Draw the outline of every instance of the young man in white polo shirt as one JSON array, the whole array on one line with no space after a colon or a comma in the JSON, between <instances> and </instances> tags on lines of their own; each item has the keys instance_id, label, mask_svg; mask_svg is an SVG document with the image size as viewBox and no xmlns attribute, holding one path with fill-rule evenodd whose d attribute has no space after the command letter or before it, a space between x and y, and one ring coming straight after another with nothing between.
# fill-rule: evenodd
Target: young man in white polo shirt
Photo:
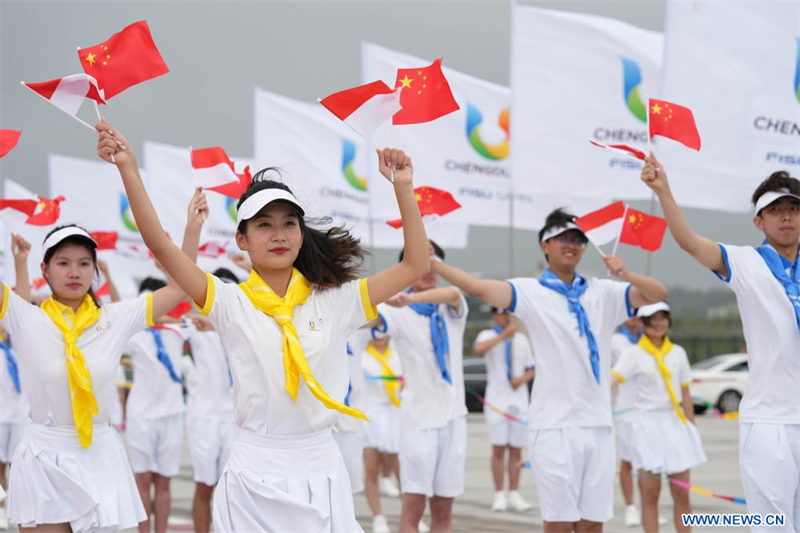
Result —
<instances>
[{"instance_id":1,"label":"young man in white polo shirt","mask_svg":"<svg viewBox=\"0 0 800 533\"><path fill-rule=\"evenodd\" d=\"M784 528L752 527L752 531L800 531L800 295L798 255L800 236L800 182L784 171L775 172L757 187L752 197L754 208L753 224L764 233L765 239L759 247L720 244L694 233L672 194L663 166L651 155L646 161L641 178L658 196L671 232L680 246L701 264L710 269L736 293L748 353L749 375L748 389L740 405L740 468L749 512L759 514L784 514Z\"/></svg>"},{"instance_id":2,"label":"young man in white polo shirt","mask_svg":"<svg viewBox=\"0 0 800 533\"><path fill-rule=\"evenodd\" d=\"M475 340L473 348L476 355L483 356L486 365L487 379L485 398L487 403L517 418L517 420L510 420L485 405L484 412L492 445L491 469L496 491L492 511L505 511L509 508L515 511L528 511L531 507L518 491L522 450L526 443L527 427L520 422L527 420L527 412L530 401L528 383L534 378L534 365L533 352L526 336L519 332L511 322L509 312L492 306L491 313L495 326L480 332ZM509 480L509 493L504 490L504 471L507 467ZM506 451L509 465L505 466Z\"/></svg>"},{"instance_id":3,"label":"young man in white polo shirt","mask_svg":"<svg viewBox=\"0 0 800 533\"><path fill-rule=\"evenodd\" d=\"M426 499L430 497L431 531L439 532L452 531L452 507L455 498L463 493L466 450L466 409L463 373L463 339L468 311L466 300L460 291L451 287L437 288L439 276L432 270L413 284L409 291L395 296L379 309L379 320L383 320L387 334L392 336L400 353L404 380L404 387L401 394L401 415L402 425L399 456L402 494L401 533L416 533L425 507ZM431 253L443 260L445 252L431 241Z\"/></svg>"},{"instance_id":4,"label":"young man in white polo shirt","mask_svg":"<svg viewBox=\"0 0 800 533\"><path fill-rule=\"evenodd\" d=\"M667 294L666 288L654 279L629 272L619 257L605 257L606 266L621 282L603 279L585 279L577 271L587 240L571 215L559 209L549 215L539 235L539 242L549 266L541 278L519 278L508 281L483 280L442 262L434 261L433 268L452 284L496 307L509 309L525 324L536 350L536 379L530 404L528 441L545 533L579 532L601 532L604 522L612 518L615 457L610 395L611 337L616 327L633 314L634 308L663 300Z\"/></svg>"}]
</instances>

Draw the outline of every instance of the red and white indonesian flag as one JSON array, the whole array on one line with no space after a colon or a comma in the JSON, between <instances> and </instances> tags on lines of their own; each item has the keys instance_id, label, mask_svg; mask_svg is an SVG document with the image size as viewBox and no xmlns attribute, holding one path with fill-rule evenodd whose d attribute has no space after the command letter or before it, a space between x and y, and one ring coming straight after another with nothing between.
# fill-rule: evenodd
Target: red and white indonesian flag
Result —
<instances>
[{"instance_id":1,"label":"red and white indonesian flag","mask_svg":"<svg viewBox=\"0 0 800 533\"><path fill-rule=\"evenodd\" d=\"M370 135L380 126L394 116L402 107L400 103L400 89L393 90L382 81L375 81L368 84L338 92L320 100L321 104L365 139L369 139Z\"/></svg>"},{"instance_id":2,"label":"red and white indonesian flag","mask_svg":"<svg viewBox=\"0 0 800 533\"><path fill-rule=\"evenodd\" d=\"M618 238L622 232L625 210L625 205L620 201L576 219L575 222L581 229L589 240L598 246L608 243Z\"/></svg>"},{"instance_id":3,"label":"red and white indonesian flag","mask_svg":"<svg viewBox=\"0 0 800 533\"><path fill-rule=\"evenodd\" d=\"M239 177L235 174L233 163L221 147L212 147L204 149L191 150L191 157L193 170L196 183L199 187L207 188L216 187L230 183L239 181Z\"/></svg>"},{"instance_id":4,"label":"red and white indonesian flag","mask_svg":"<svg viewBox=\"0 0 800 533\"><path fill-rule=\"evenodd\" d=\"M66 77L43 82L33 83L22 82L23 85L35 92L66 113L75 116L86 98L92 99L99 104L106 104L103 92L98 86L96 81L93 77L86 74L76 74Z\"/></svg>"},{"instance_id":5,"label":"red and white indonesian flag","mask_svg":"<svg viewBox=\"0 0 800 533\"><path fill-rule=\"evenodd\" d=\"M588 140L592 145L603 148L644 161L646 158L645 152L624 144L618 144L610 145L602 144L591 139Z\"/></svg>"}]
</instances>

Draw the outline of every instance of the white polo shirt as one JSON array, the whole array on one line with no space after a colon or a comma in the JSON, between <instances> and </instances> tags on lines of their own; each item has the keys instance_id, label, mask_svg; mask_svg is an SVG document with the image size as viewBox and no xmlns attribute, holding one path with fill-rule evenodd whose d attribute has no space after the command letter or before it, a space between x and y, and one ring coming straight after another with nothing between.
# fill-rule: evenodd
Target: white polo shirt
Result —
<instances>
[{"instance_id":1,"label":"white polo shirt","mask_svg":"<svg viewBox=\"0 0 800 533\"><path fill-rule=\"evenodd\" d=\"M629 303L630 284L604 279L590 279L581 301L599 348L600 384L596 380L592 371L587 338L580 336L576 315L570 312L566 297L544 286L535 278L518 278L510 280L514 293L512 306L509 310L522 320L528 330L532 344L536 347L536 377L529 410L529 430L574 427L607 426L612 425L610 393L611 338L617 326L634 314Z\"/></svg>"},{"instance_id":2,"label":"white polo shirt","mask_svg":"<svg viewBox=\"0 0 800 533\"><path fill-rule=\"evenodd\" d=\"M172 380L166 366L158 360L156 344L152 332L146 329L133 336L124 351L130 356L133 366L133 382L127 401L127 417L153 419L183 413L186 409L183 394L183 384ZM176 373L180 378L184 344L188 336L188 330L171 323L169 326L159 330L166 351Z\"/></svg>"},{"instance_id":3,"label":"white polo shirt","mask_svg":"<svg viewBox=\"0 0 800 533\"><path fill-rule=\"evenodd\" d=\"M617 393L614 408L619 411L636 408L634 387L627 383L621 383L617 385ZM617 364L624 353L632 348L635 344L631 342L629 338L621 333L617 332L613 334L611 342L612 358L612 366Z\"/></svg>"},{"instance_id":4,"label":"white polo shirt","mask_svg":"<svg viewBox=\"0 0 800 533\"><path fill-rule=\"evenodd\" d=\"M365 401L371 404L389 405L391 402L386 390L386 382L378 380L366 380L365 385ZM383 371L380 363L372 354L365 350L361 356L363 373L367 376L381 376ZM396 344L391 337L388 344L389 353L387 362L393 373L397 376L402 376L402 367L400 357L396 348ZM401 381L398 388L398 399L400 398Z\"/></svg>"},{"instance_id":5,"label":"white polo shirt","mask_svg":"<svg viewBox=\"0 0 800 533\"><path fill-rule=\"evenodd\" d=\"M207 301L201 312L209 317L220 337L228 355L236 386L234 400L237 424L240 428L262 434L280 436L305 435L332 427L340 413L326 407L312 395L301 378L296 400L292 399L285 387L286 381L283 359L283 330L273 318L256 309L240 288L209 275ZM366 279L346 283L337 288L321 290L314 288L306 303L295 307L293 319L305 356L315 377L330 396L339 402L344 400L348 386L346 343L349 336L360 327L377 316L377 311L369 301Z\"/></svg>"},{"instance_id":6,"label":"white polo shirt","mask_svg":"<svg viewBox=\"0 0 800 533\"><path fill-rule=\"evenodd\" d=\"M436 357L430 333L430 319L407 307L397 308L386 305L380 306L380 313L387 327L386 333L392 337L395 342L400 355L404 378L404 387L401 393L401 417L403 430L433 429L446 426L450 421L467 414L465 399L463 367L463 339L467 321L468 309L466 301L461 294L461 312L456 316L452 307L440 303L439 310L444 320L448 334L449 350L446 362L452 385L443 379Z\"/></svg>"},{"instance_id":7,"label":"white polo shirt","mask_svg":"<svg viewBox=\"0 0 800 533\"><path fill-rule=\"evenodd\" d=\"M232 374L229 368L226 355L219 334L215 331L198 331L191 323L188 327L192 358L184 358L184 380L188 394L187 403L187 412L191 417L218 420L234 420L234 415Z\"/></svg>"},{"instance_id":8,"label":"white polo shirt","mask_svg":"<svg viewBox=\"0 0 800 533\"><path fill-rule=\"evenodd\" d=\"M614 367L613 372L627 385L633 390L633 399L638 411L674 410L667 388L658 366L657 359L638 346L632 346L621 357ZM681 346L675 345L664 357L664 361L671 375L671 383L678 400L682 401L681 390L683 385L690 385L692 381L690 365L686 352Z\"/></svg>"},{"instance_id":9,"label":"white polo shirt","mask_svg":"<svg viewBox=\"0 0 800 533\"><path fill-rule=\"evenodd\" d=\"M24 392L17 392L14 382L9 372L5 352L0 348L0 423L17 423L24 419L27 409L27 404L24 400ZM17 368L20 375L20 384L22 384L21 370L18 360L18 356L12 343L11 352L17 363Z\"/></svg>"},{"instance_id":10,"label":"white polo shirt","mask_svg":"<svg viewBox=\"0 0 800 533\"><path fill-rule=\"evenodd\" d=\"M24 301L3 284L2 304L0 304L0 324L12 337L26 395L30 405L30 417L34 423L50 426L74 426L71 398L68 384L65 346L61 332L43 310ZM120 359L124 348L132 336L152 323L152 296L143 295L136 299L103 305L100 309L100 318L96 323L85 330L75 343L86 359L92 379L94 393L98 404L99 414L92 420L96 424L106 424L110 422L118 397L116 378Z\"/></svg>"},{"instance_id":11,"label":"white polo shirt","mask_svg":"<svg viewBox=\"0 0 800 533\"><path fill-rule=\"evenodd\" d=\"M487 372L487 384L485 394L486 401L502 410L507 411L512 408L523 412L528 410L530 399L527 383L513 389L508 378L505 354L505 341L501 341L483 355ZM511 360L512 378L523 376L528 369L534 367L533 351L526 336L520 333L515 333L512 338L511 351L512 355ZM480 343L494 339L498 334L492 329L487 329L479 332L474 344Z\"/></svg>"},{"instance_id":12,"label":"white polo shirt","mask_svg":"<svg viewBox=\"0 0 800 533\"><path fill-rule=\"evenodd\" d=\"M767 423L800 424L800 333L797 328L794 310L781 283L775 278L764 260L754 247L747 246L719 245L729 274L727 278L722 278L735 293L741 318L747 348L749 369L748 386L739 408L739 421L746 423L762 422Z\"/></svg>"}]
</instances>

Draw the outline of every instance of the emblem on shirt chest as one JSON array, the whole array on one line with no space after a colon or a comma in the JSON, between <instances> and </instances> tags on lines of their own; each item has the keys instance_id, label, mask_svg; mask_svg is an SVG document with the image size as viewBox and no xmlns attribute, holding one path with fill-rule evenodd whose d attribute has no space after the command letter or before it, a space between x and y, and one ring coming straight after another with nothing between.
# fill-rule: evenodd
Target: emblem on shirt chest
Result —
<instances>
[{"instance_id":1,"label":"emblem on shirt chest","mask_svg":"<svg viewBox=\"0 0 800 533\"><path fill-rule=\"evenodd\" d=\"M106 331L111 329L111 322L103 322L105 323L100 323L96 326L95 331L100 332Z\"/></svg>"},{"instance_id":2,"label":"emblem on shirt chest","mask_svg":"<svg viewBox=\"0 0 800 533\"><path fill-rule=\"evenodd\" d=\"M323 318L319 318L315 320L309 320L309 331L316 332L322 331L323 327Z\"/></svg>"}]
</instances>

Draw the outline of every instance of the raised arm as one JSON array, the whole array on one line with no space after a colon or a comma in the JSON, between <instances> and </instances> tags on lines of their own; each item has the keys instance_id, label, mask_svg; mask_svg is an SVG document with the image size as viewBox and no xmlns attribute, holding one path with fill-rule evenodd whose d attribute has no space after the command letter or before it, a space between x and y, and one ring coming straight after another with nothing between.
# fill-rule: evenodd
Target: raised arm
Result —
<instances>
[{"instance_id":1,"label":"raised arm","mask_svg":"<svg viewBox=\"0 0 800 533\"><path fill-rule=\"evenodd\" d=\"M413 185L413 167L411 158L400 150L387 148L377 151L380 172L388 180L393 180L394 190L403 223L404 249L404 256L402 261L369 277L368 286L370 300L374 306L385 301L412 284L430 269L430 259L428 253L428 240L419 210Z\"/></svg>"},{"instance_id":2,"label":"raised arm","mask_svg":"<svg viewBox=\"0 0 800 533\"><path fill-rule=\"evenodd\" d=\"M98 260L98 268L103 275L108 285L109 295L112 302L119 302L121 298L117 288L110 274L108 266L106 262L102 260Z\"/></svg>"},{"instance_id":3,"label":"raised arm","mask_svg":"<svg viewBox=\"0 0 800 533\"><path fill-rule=\"evenodd\" d=\"M647 158L641 177L642 181L655 192L662 207L666 221L672 234L679 246L701 264L725 277L729 275L719 245L713 241L694 232L685 216L678 205L671 191L667 177L663 167L652 153Z\"/></svg>"},{"instance_id":4,"label":"raised arm","mask_svg":"<svg viewBox=\"0 0 800 533\"><path fill-rule=\"evenodd\" d=\"M446 304L452 308L458 316L461 312L461 295L456 289L449 287L442 287L411 293L401 292L386 300L387 305L397 307L401 307L413 304Z\"/></svg>"},{"instance_id":5,"label":"raised arm","mask_svg":"<svg viewBox=\"0 0 800 533\"><path fill-rule=\"evenodd\" d=\"M28 303L32 302L31 287L28 265L28 258L30 253L31 247L30 243L20 235L12 233L12 241L11 245L14 258L16 282L15 293Z\"/></svg>"},{"instance_id":6,"label":"raised arm","mask_svg":"<svg viewBox=\"0 0 800 533\"><path fill-rule=\"evenodd\" d=\"M507 310L512 304L513 298L513 291L511 286L508 282L489 279L480 279L462 270L435 258L432 262L432 268L446 280L466 293L477 297L492 306Z\"/></svg>"},{"instance_id":7,"label":"raised arm","mask_svg":"<svg viewBox=\"0 0 800 533\"><path fill-rule=\"evenodd\" d=\"M473 347L473 351L477 356L482 356L498 344L513 336L516 331L516 327L513 325L508 325L501 333L485 341L479 342L476 341Z\"/></svg>"},{"instance_id":8,"label":"raised arm","mask_svg":"<svg viewBox=\"0 0 800 533\"><path fill-rule=\"evenodd\" d=\"M621 258L614 256L608 256L603 258L608 268L614 276L623 281L630 283L632 287L629 294L631 308L636 308L651 304L660 302L665 300L668 294L666 287L660 282L654 278L638 274L632 273L628 270Z\"/></svg>"},{"instance_id":9,"label":"raised arm","mask_svg":"<svg viewBox=\"0 0 800 533\"><path fill-rule=\"evenodd\" d=\"M206 299L207 279L205 272L196 265L194 261L170 241L160 222L142 181L136 159L129 142L120 132L113 129L104 119L95 126L99 133L98 154L104 161L111 162L112 154L115 159L114 163L119 170L135 220L145 243L170 276L191 299L198 304L204 304ZM153 294L169 289L166 287ZM169 311L168 307L163 312Z\"/></svg>"}]
</instances>

